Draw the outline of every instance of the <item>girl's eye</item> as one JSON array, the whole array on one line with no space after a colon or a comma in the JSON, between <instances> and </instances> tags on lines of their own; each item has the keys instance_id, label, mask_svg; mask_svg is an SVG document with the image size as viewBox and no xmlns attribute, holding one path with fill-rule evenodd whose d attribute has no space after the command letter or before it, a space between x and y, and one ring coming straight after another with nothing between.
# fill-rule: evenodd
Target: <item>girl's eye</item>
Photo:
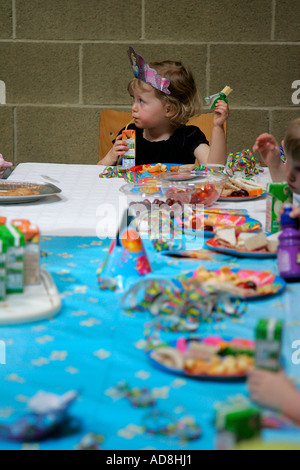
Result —
<instances>
[{"instance_id":1,"label":"girl's eye","mask_svg":"<svg viewBox=\"0 0 300 470\"><path fill-rule=\"evenodd\" d=\"M142 105L144 102L144 100L140 98L139 101Z\"/></svg>"}]
</instances>

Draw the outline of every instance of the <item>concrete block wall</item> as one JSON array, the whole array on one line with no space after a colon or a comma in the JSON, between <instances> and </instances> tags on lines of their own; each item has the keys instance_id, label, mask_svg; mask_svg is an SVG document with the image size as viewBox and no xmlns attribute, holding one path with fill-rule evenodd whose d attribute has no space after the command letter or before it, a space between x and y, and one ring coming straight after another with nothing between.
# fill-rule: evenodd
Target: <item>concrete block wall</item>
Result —
<instances>
[{"instance_id":1,"label":"concrete block wall","mask_svg":"<svg viewBox=\"0 0 300 470\"><path fill-rule=\"evenodd\" d=\"M192 0L0 0L0 80L6 84L6 104L0 104L0 153L15 165L27 161L96 164L98 160L99 130L99 118L102 108L130 110L130 101L127 91L127 84L132 75L127 54L128 45L132 45L147 61L169 59L181 60L193 70L201 96L215 93L227 85L234 89L230 97L230 115L228 125L228 151L233 152L252 147L256 136L263 132L272 132L280 141L290 120L300 116L300 4L299 0Z\"/></svg>"}]
</instances>

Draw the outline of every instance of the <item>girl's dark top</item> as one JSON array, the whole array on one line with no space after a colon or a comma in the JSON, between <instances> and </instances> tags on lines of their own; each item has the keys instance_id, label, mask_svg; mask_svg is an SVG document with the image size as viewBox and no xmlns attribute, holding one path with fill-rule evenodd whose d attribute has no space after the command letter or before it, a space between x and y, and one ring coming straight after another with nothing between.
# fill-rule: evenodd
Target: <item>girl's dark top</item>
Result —
<instances>
[{"instance_id":1,"label":"girl's dark top","mask_svg":"<svg viewBox=\"0 0 300 470\"><path fill-rule=\"evenodd\" d=\"M134 129L136 132L136 165L158 163L191 164L195 163L194 150L202 143L209 145L209 144L203 132L197 127L192 125L188 125L178 128L168 140L162 141L149 141L143 138L143 129L137 128L134 124L130 124L127 129ZM121 134L121 133L125 128L118 133Z\"/></svg>"}]
</instances>

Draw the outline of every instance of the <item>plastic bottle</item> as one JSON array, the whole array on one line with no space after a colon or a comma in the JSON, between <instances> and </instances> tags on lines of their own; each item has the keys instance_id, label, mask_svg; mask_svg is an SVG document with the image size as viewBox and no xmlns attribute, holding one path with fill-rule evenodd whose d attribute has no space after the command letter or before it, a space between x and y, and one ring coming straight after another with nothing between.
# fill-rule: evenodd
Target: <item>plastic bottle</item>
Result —
<instances>
[{"instance_id":1,"label":"plastic bottle","mask_svg":"<svg viewBox=\"0 0 300 470\"><path fill-rule=\"evenodd\" d=\"M278 265L280 274L286 281L293 280L295 281L300 280L300 234L298 220L290 217L290 213L292 209L292 205L286 205L280 220L282 232L279 238L279 244L277 254Z\"/></svg>"}]
</instances>

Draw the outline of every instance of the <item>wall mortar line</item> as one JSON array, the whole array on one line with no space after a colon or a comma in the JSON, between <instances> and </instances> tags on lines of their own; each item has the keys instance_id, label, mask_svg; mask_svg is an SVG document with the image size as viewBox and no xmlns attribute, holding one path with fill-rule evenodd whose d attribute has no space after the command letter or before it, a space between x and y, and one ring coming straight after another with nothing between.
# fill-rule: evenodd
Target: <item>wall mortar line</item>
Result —
<instances>
[{"instance_id":1,"label":"wall mortar line","mask_svg":"<svg viewBox=\"0 0 300 470\"><path fill-rule=\"evenodd\" d=\"M17 0L12 0L12 38L15 39L16 39L16 6L15 1Z\"/></svg>"},{"instance_id":2,"label":"wall mortar line","mask_svg":"<svg viewBox=\"0 0 300 470\"><path fill-rule=\"evenodd\" d=\"M79 94L78 98L79 100L79 104L83 104L83 47L82 43L79 47Z\"/></svg>"},{"instance_id":3,"label":"wall mortar line","mask_svg":"<svg viewBox=\"0 0 300 470\"><path fill-rule=\"evenodd\" d=\"M272 0L271 11L271 27L270 38L273 42L275 39L275 35L276 17L276 0Z\"/></svg>"}]
</instances>

